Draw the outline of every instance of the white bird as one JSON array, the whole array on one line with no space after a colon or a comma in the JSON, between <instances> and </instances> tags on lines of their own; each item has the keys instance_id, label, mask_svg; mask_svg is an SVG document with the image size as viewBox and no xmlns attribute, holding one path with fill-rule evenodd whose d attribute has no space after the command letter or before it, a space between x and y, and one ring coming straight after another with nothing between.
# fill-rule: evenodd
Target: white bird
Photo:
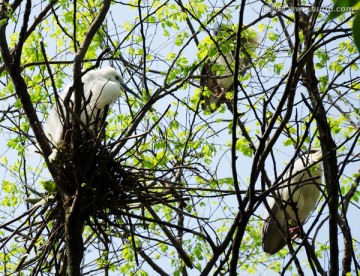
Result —
<instances>
[{"instance_id":1,"label":"white bird","mask_svg":"<svg viewBox=\"0 0 360 276\"><path fill-rule=\"evenodd\" d=\"M125 85L120 74L113 67L101 68L103 69L89 71L81 79L84 85L84 99L82 99L82 105L86 102L86 108L81 107L82 112L80 118L89 128L93 130L95 126L92 126L95 120L101 118L105 108L111 106L119 96L122 90L130 93L137 97L139 97ZM47 138L50 142L53 148L53 150L49 158L50 161L55 160L59 143L63 140L65 119L63 116L68 113L65 108L64 104L64 100L73 84L71 82L63 91L59 96L59 101L50 112L44 127L44 132ZM70 105L73 110L74 104L74 91L70 99Z\"/></svg>"},{"instance_id":2,"label":"white bird","mask_svg":"<svg viewBox=\"0 0 360 276\"><path fill-rule=\"evenodd\" d=\"M204 88L206 86L210 91L211 95L204 95L207 93L203 93L201 100L203 100L202 109L214 112L219 108L221 104L227 101L225 94L226 92L234 90L233 86L234 80L233 68L235 63L235 54L237 25L230 25L222 24L217 26L214 34L214 38L222 52L205 64L202 68L201 75L208 77L200 79L200 86ZM258 44L257 34L255 30L248 28L250 29L243 30L241 38L241 52L239 62L239 75L244 75L249 68L251 61L250 55ZM206 37L203 41L208 44L210 37ZM219 50L216 45L212 45L217 52ZM198 48L202 48L201 43Z\"/></svg>"},{"instance_id":3,"label":"white bird","mask_svg":"<svg viewBox=\"0 0 360 276\"><path fill-rule=\"evenodd\" d=\"M320 194L320 189L322 174L322 163L318 162L322 157L321 149L317 148L311 150L307 153L299 157L289 169L282 180L282 182L277 189L275 189L273 194L270 193L267 199L269 210L265 207L265 212L263 216L262 235L262 246L265 253L274 254L285 246L288 235L293 239L299 236L299 223L303 224L309 215L314 209L319 198ZM297 226L290 225L289 222Z\"/></svg>"}]
</instances>

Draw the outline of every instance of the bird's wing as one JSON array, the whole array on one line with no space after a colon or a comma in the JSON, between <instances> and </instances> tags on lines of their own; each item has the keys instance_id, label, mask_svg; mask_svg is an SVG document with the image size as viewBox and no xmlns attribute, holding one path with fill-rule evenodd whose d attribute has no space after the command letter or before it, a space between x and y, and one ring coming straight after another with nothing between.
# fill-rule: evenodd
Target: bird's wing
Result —
<instances>
[{"instance_id":1,"label":"bird's wing","mask_svg":"<svg viewBox=\"0 0 360 276\"><path fill-rule=\"evenodd\" d=\"M310 168L294 177L291 183L299 183L293 187L293 199L297 204L298 216L302 224L314 209L320 195L320 189L319 184L321 183L322 169L321 162L312 169ZM298 164L296 163L294 164L301 168L297 172L307 167L300 159Z\"/></svg>"},{"instance_id":2,"label":"bird's wing","mask_svg":"<svg viewBox=\"0 0 360 276\"><path fill-rule=\"evenodd\" d=\"M209 111L214 112L220 107L222 103L226 102L226 98L225 96L226 92L232 89L233 81L232 76L224 77L231 74L231 72L227 65L223 57L219 57L204 65L201 72L202 76L207 76L209 77L200 80L200 85L209 89L211 93L209 96L202 95L201 98L204 102L202 105L202 109L206 109ZM222 70L217 70L220 64L222 66Z\"/></svg>"},{"instance_id":3,"label":"bird's wing","mask_svg":"<svg viewBox=\"0 0 360 276\"><path fill-rule=\"evenodd\" d=\"M320 191L318 185L322 180L314 180L317 178L321 179L322 172L321 169L321 163L317 164L313 169L305 169L308 167L315 161L311 160L307 160L303 157L299 157L295 162L291 174L290 172L290 168L284 179L291 178L290 190L286 186L287 194L283 196L283 201L291 201L296 203L297 209L297 215L301 223L306 220L306 219L313 210L320 195ZM296 216L292 208L288 207L287 210L290 215L291 219L295 220ZM286 180L286 183L284 183L284 187L290 182Z\"/></svg>"},{"instance_id":4,"label":"bird's wing","mask_svg":"<svg viewBox=\"0 0 360 276\"><path fill-rule=\"evenodd\" d=\"M202 70L201 72L202 76L208 76L207 78L203 79L201 79L200 84L203 87L207 87L211 94L205 96L203 91L200 100L204 101L201 106L203 110L207 109L208 111L215 112L220 106L223 100L223 97L226 91L223 88L219 83L217 78L214 78L215 74L212 70L212 65L215 63L211 62L203 66Z\"/></svg>"},{"instance_id":5,"label":"bird's wing","mask_svg":"<svg viewBox=\"0 0 360 276\"><path fill-rule=\"evenodd\" d=\"M296 220L296 218L300 218L300 223L303 223L315 207L320 194L320 190L318 185L322 180L315 180L315 178L321 178L322 172L321 167L321 163L317 164L312 170L306 168L319 159L306 158L302 157L297 159L293 165L288 170L288 171L283 178L283 182L278 189L282 203L277 203L273 197L268 198L269 212L267 209L264 215L264 221L262 229L262 239L264 251L268 253L273 254L280 250L286 243L286 238L284 238L281 232L285 235L287 235L287 220L289 219ZM295 215L294 208L294 204L296 204L297 215ZM279 224L284 231L279 231L278 224ZM286 206L286 212L282 209ZM315 158L321 158L321 153L320 155ZM270 215L271 212L273 216Z\"/></svg>"},{"instance_id":6,"label":"bird's wing","mask_svg":"<svg viewBox=\"0 0 360 276\"><path fill-rule=\"evenodd\" d=\"M90 102L87 107L89 111L95 108L104 109L106 105L111 105L120 95L121 87L119 83L110 80L105 78L99 77L94 78L96 79L88 79L84 84L84 89L85 99Z\"/></svg>"},{"instance_id":7,"label":"bird's wing","mask_svg":"<svg viewBox=\"0 0 360 276\"><path fill-rule=\"evenodd\" d=\"M53 107L49 114L44 127L44 132L49 141L55 146L61 141L63 133L64 123L65 118L62 117L61 109L62 109L64 116L66 113L63 102L72 84L68 84L60 94L59 96L59 100Z\"/></svg>"},{"instance_id":8,"label":"bird's wing","mask_svg":"<svg viewBox=\"0 0 360 276\"><path fill-rule=\"evenodd\" d=\"M266 207L265 213L263 217L264 221L262 227L262 244L264 252L271 254L275 254L282 248L286 245L286 236L288 231L286 217L291 216L292 210L289 206L285 204L293 193L294 186L292 186L288 178L291 177L290 169L282 179L283 183L279 187L274 193L279 194L277 202L274 197L275 196L269 195L267 201L269 206L269 210ZM283 208L286 208L286 213L285 211ZM280 226L282 230L279 229L279 225ZM270 211L273 215L270 214L269 211Z\"/></svg>"},{"instance_id":9,"label":"bird's wing","mask_svg":"<svg viewBox=\"0 0 360 276\"><path fill-rule=\"evenodd\" d=\"M220 78L218 79L218 83L227 91L232 88L233 82L234 82L231 68L228 67L231 66L231 65L234 59L231 53L230 53L226 55L225 56L221 55L216 59L216 63L222 66L222 70L217 72L216 71L216 75L220 76L227 76L229 77Z\"/></svg>"},{"instance_id":10,"label":"bird's wing","mask_svg":"<svg viewBox=\"0 0 360 276\"><path fill-rule=\"evenodd\" d=\"M206 64L205 65L201 67L201 76L206 76L210 74L209 66L210 65ZM200 81L200 86L202 87L206 86L208 81L209 81L208 78L201 78Z\"/></svg>"},{"instance_id":11,"label":"bird's wing","mask_svg":"<svg viewBox=\"0 0 360 276\"><path fill-rule=\"evenodd\" d=\"M284 212L278 205L273 197L271 197L267 200L271 214L270 214L267 208L263 217L264 221L262 225L262 245L264 252L271 254L277 253L280 249L284 247L286 243L286 238L284 238L282 232L286 235L287 231L286 226L286 222ZM282 231L278 229L280 225Z\"/></svg>"},{"instance_id":12,"label":"bird's wing","mask_svg":"<svg viewBox=\"0 0 360 276\"><path fill-rule=\"evenodd\" d=\"M98 79L98 75L96 73L97 71L96 70L92 70L88 72L84 75L83 75L81 79L84 84L89 82L92 81L94 82L95 81Z\"/></svg>"}]
</instances>

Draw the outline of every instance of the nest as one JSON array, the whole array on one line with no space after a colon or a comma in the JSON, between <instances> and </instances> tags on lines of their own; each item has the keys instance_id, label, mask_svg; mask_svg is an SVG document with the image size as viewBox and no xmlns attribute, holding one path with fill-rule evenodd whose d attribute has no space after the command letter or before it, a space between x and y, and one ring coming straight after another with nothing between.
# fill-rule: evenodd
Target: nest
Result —
<instances>
[{"instance_id":1,"label":"nest","mask_svg":"<svg viewBox=\"0 0 360 276\"><path fill-rule=\"evenodd\" d=\"M81 136L82 144L74 150L69 147L60 149L55 165L58 171L63 187L57 187L57 192L51 195L47 195L41 203L34 205L28 219L33 222L33 226L17 232L22 236L32 236L31 246L27 246L27 251L17 267L17 271L31 267L34 274L44 271L44 266L48 265L50 270L54 270L58 273L65 273L66 262L65 241L65 212L63 199L60 195L61 190L78 197L81 202L81 219L85 227L90 227L93 234L106 244L110 241L109 233L103 229L113 228L122 233L125 238L136 235L136 225L131 220L143 220L139 215L132 216L137 208L142 215L144 209L159 203L184 202L184 197L176 199L173 192L167 189L161 189L147 188L144 180L150 177L132 168L123 165L112 157L111 153L112 147L96 140L83 132ZM40 248L36 245L40 237L46 242L40 242ZM35 253L40 252L36 258L27 258ZM133 244L134 253L136 252L135 245ZM149 219L144 217L144 223Z\"/></svg>"}]
</instances>

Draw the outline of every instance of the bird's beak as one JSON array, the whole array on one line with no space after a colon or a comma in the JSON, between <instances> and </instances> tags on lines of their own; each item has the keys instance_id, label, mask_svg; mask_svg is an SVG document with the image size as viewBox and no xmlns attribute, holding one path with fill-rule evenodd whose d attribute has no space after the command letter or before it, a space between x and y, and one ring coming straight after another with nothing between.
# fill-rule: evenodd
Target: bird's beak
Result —
<instances>
[{"instance_id":1,"label":"bird's beak","mask_svg":"<svg viewBox=\"0 0 360 276\"><path fill-rule=\"evenodd\" d=\"M120 83L123 88L126 92L128 92L134 96L139 99L141 99L136 93L129 88L126 84L121 82L122 83Z\"/></svg>"}]
</instances>

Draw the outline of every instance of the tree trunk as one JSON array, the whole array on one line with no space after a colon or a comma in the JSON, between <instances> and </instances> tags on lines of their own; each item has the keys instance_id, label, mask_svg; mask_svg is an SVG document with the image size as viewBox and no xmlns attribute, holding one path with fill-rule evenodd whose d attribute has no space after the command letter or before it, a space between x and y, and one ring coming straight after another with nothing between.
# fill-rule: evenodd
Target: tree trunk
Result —
<instances>
[{"instance_id":1,"label":"tree trunk","mask_svg":"<svg viewBox=\"0 0 360 276\"><path fill-rule=\"evenodd\" d=\"M67 276L81 276L81 262L83 258L83 252L84 252L82 235L83 227L84 222L80 215L80 209L75 198L72 205L64 206L65 210L65 240L66 248L67 270Z\"/></svg>"}]
</instances>

